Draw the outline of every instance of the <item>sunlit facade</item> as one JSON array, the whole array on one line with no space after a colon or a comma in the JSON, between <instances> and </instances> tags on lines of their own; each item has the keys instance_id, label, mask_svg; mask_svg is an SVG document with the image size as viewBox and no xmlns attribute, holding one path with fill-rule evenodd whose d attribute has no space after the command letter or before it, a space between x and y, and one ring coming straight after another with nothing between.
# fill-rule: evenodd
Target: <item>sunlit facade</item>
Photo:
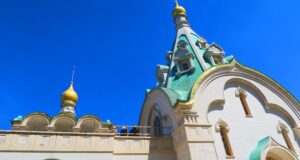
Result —
<instances>
[{"instance_id":1,"label":"sunlit facade","mask_svg":"<svg viewBox=\"0 0 300 160\"><path fill-rule=\"evenodd\" d=\"M185 8L177 4L173 11L173 16L176 27L176 37L171 51L167 52L167 62L163 65L157 65L156 72L157 85L147 91L141 110L138 126L119 126L110 121L103 122L98 116L88 115L81 117L76 117L76 106L78 98L73 81L70 86L61 96L61 112L52 118L45 113L35 112L23 117L17 117L12 122L12 131L0 131L0 160L134 160L223 160L227 159L246 160L297 160L300 150L300 104L287 90L270 78L255 70L242 65L232 56L225 56L225 51L215 43L210 44L202 37L192 30L188 22Z\"/></svg>"}]
</instances>

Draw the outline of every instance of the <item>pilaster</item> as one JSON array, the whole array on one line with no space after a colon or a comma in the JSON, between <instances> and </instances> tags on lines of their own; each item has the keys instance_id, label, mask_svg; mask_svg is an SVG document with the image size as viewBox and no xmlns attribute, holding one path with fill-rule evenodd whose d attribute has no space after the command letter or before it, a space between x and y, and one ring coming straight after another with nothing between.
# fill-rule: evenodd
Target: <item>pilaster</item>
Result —
<instances>
[{"instance_id":1,"label":"pilaster","mask_svg":"<svg viewBox=\"0 0 300 160\"><path fill-rule=\"evenodd\" d=\"M177 153L178 160L217 160L217 156L214 145L214 141L212 135L211 125L207 124L200 124L199 117L197 113L190 111L191 107L183 107L179 106L175 111L177 116L177 122L179 127L173 132L174 147Z\"/></svg>"}]
</instances>

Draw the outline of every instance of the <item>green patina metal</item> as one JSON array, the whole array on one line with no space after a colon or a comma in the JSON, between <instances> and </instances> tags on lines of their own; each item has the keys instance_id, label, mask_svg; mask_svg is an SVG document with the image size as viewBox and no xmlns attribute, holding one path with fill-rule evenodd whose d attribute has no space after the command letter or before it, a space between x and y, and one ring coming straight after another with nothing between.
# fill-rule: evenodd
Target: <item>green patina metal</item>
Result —
<instances>
[{"instance_id":1,"label":"green patina metal","mask_svg":"<svg viewBox=\"0 0 300 160\"><path fill-rule=\"evenodd\" d=\"M62 112L58 114L52 118L52 120L58 118L58 117L62 117L63 116L68 117L72 119L76 122L77 122L76 116L74 114L66 112Z\"/></svg>"},{"instance_id":2,"label":"green patina metal","mask_svg":"<svg viewBox=\"0 0 300 160\"><path fill-rule=\"evenodd\" d=\"M163 65L158 65L158 67L162 70L169 70L169 66Z\"/></svg>"},{"instance_id":3,"label":"green patina metal","mask_svg":"<svg viewBox=\"0 0 300 160\"><path fill-rule=\"evenodd\" d=\"M191 43L196 44L200 37L194 33L191 33L190 35L192 42L189 41L186 35L181 35L178 40L184 40L187 44L187 50L192 54L194 58L193 57L194 68L195 68L194 72L187 72L180 76L176 76L177 69L174 65L170 70L168 77L168 83L167 88L161 87L160 88L166 93L169 98L172 105L175 105L177 102L182 101L184 102L189 100L191 91L194 85L197 80L204 72L200 64L200 60L197 57L191 45ZM195 48L200 55L203 56L208 49L202 49L197 44ZM227 62L231 63L233 60L233 56L229 56L225 58ZM214 66L207 60L205 60L206 66L208 68L210 68ZM169 67L165 67L161 64L160 67L165 69L169 69Z\"/></svg>"},{"instance_id":4,"label":"green patina metal","mask_svg":"<svg viewBox=\"0 0 300 160\"><path fill-rule=\"evenodd\" d=\"M163 90L165 95L169 98L170 102L172 105L173 106L182 99L181 95L175 91L171 89L163 87L160 87L161 90Z\"/></svg>"},{"instance_id":5,"label":"green patina metal","mask_svg":"<svg viewBox=\"0 0 300 160\"><path fill-rule=\"evenodd\" d=\"M189 34L191 35L191 38L194 44L196 44L199 39L204 39L200 37L194 33ZM196 45L196 48L201 55L204 56L205 52L207 52L208 48L207 49L203 49L199 47L201 46ZM208 68L212 67L212 63L211 65L210 62L206 59L204 57L206 67Z\"/></svg>"},{"instance_id":6,"label":"green patina metal","mask_svg":"<svg viewBox=\"0 0 300 160\"><path fill-rule=\"evenodd\" d=\"M77 120L79 121L85 118L93 118L96 119L100 124L102 122L100 118L98 116L90 114L83 116Z\"/></svg>"},{"instance_id":7,"label":"green patina metal","mask_svg":"<svg viewBox=\"0 0 300 160\"><path fill-rule=\"evenodd\" d=\"M178 38L181 40L185 41L187 44L187 50L192 54L194 58L193 57L194 68L195 68L194 72L188 72L178 77L179 76L176 76L177 69L176 66L172 67L170 70L168 78L168 85L167 87L174 92L176 92L172 95L178 95L179 100L182 101L187 101L189 97L190 93L191 90L194 84L197 79L203 72L202 68L201 68L199 60L197 59L194 51L191 46L191 41L190 43L186 35L182 35ZM174 97L170 97L170 99L174 99Z\"/></svg>"},{"instance_id":8,"label":"green patina metal","mask_svg":"<svg viewBox=\"0 0 300 160\"><path fill-rule=\"evenodd\" d=\"M90 114L83 116L77 120L76 116L74 114L66 112L62 112L58 114L52 118L47 114L43 112L34 112L32 113L31 113L27 115L23 118L22 116L18 116L18 117L12 120L11 121L12 124L21 124L23 121L24 120L31 116L38 115L44 116L45 117L50 121L59 117L64 117L62 116L68 117L72 119L76 122L81 120L85 118L92 118L96 119L99 123L105 126L111 126L112 124L112 122L102 122L100 118L98 116Z\"/></svg>"},{"instance_id":9,"label":"green patina metal","mask_svg":"<svg viewBox=\"0 0 300 160\"><path fill-rule=\"evenodd\" d=\"M191 71L179 76L176 76L177 69L175 65L170 69L168 77L168 83L167 87L169 90L162 88L166 92L169 97L171 102L172 102L172 105L177 102L180 101L188 101L190 97L189 97L193 86L196 81L203 73L204 72L201 66L200 61L197 57L195 51L196 50L199 54L200 52L200 56L204 56L204 55L208 50L207 48L203 49L199 47L201 46L195 45L196 47L197 48L193 48L191 44L195 44L196 44L199 39L203 39L196 34L194 33L190 33L189 35L191 42L189 40L186 35L181 35L178 40L184 40L187 44L187 50L194 56L193 61L195 70L192 73ZM205 63L207 68L209 68L213 67L213 66L208 59L207 61L204 57ZM229 63L234 59L231 55L230 57L226 57L226 59ZM168 69L168 67L164 67L164 69ZM163 66L160 66L161 69L163 69Z\"/></svg>"},{"instance_id":10,"label":"green patina metal","mask_svg":"<svg viewBox=\"0 0 300 160\"><path fill-rule=\"evenodd\" d=\"M225 56L225 60L229 63L230 63L234 60L234 56L231 55L226 57Z\"/></svg>"},{"instance_id":11,"label":"green patina metal","mask_svg":"<svg viewBox=\"0 0 300 160\"><path fill-rule=\"evenodd\" d=\"M270 141L270 137L267 137L259 141L257 147L252 151L250 155L249 160L259 160L261 159L261 155L264 150L268 145Z\"/></svg>"},{"instance_id":12,"label":"green patina metal","mask_svg":"<svg viewBox=\"0 0 300 160\"><path fill-rule=\"evenodd\" d=\"M50 121L51 119L49 115L43 112L34 112L32 113L31 113L25 116L26 117L19 116L12 120L11 121L12 124L21 124L23 121L24 120L28 117L36 115L41 115L45 117Z\"/></svg>"}]
</instances>

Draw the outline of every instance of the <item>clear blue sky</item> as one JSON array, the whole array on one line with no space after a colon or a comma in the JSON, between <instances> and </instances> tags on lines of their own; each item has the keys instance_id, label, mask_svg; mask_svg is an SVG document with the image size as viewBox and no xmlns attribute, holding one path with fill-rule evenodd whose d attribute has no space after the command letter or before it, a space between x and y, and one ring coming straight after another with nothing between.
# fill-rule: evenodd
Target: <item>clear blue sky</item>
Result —
<instances>
[{"instance_id":1,"label":"clear blue sky","mask_svg":"<svg viewBox=\"0 0 300 160\"><path fill-rule=\"evenodd\" d=\"M83 115L92 113L98 116L103 120L109 119L116 124L136 124L145 94L145 89L155 86L155 72L156 64L165 64L165 51L170 50L175 36L175 29L171 13L174 6L173 0L42 0L38 1L28 0L1 0L0 5L0 86L0 129L10 129L10 120L19 115L25 115L32 112L39 111L45 112L52 116L56 115L60 109L60 95L69 85L73 65L76 65L75 88L79 95L79 100L76 110L79 117ZM215 42L222 46L228 55L233 54L240 63L258 70L266 74L280 83L290 91L296 98L300 98L299 80L300 42L300 0L247 0L243 1L237 0L181 0L179 1L186 9L191 27L200 35L204 37L210 42Z\"/></svg>"}]
</instances>

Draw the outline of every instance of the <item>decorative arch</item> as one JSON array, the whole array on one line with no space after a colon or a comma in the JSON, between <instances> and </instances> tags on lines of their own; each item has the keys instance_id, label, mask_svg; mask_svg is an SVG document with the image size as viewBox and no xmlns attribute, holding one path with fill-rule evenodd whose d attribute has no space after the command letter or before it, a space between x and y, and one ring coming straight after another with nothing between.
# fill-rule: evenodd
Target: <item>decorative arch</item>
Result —
<instances>
[{"instance_id":1,"label":"decorative arch","mask_svg":"<svg viewBox=\"0 0 300 160\"><path fill-rule=\"evenodd\" d=\"M150 110L147 120L147 125L150 126L152 125L152 121L153 121L155 117L160 117L160 118L162 117L159 106L157 104L153 104Z\"/></svg>"},{"instance_id":2,"label":"decorative arch","mask_svg":"<svg viewBox=\"0 0 300 160\"><path fill-rule=\"evenodd\" d=\"M225 87L230 87L231 84L235 85L238 87L240 87L239 83L247 88L242 88L245 89L249 89L254 92L257 97L258 95L258 99L262 104L266 112L269 110L273 110L282 114L288 119L288 124L292 125L291 126L291 128L293 128L297 127L297 125L295 121L292 117L284 108L279 106L280 105L269 103L268 101L264 94L258 89L255 85L248 81L240 78L234 78L227 81L224 86L224 90L227 88Z\"/></svg>"},{"instance_id":3,"label":"decorative arch","mask_svg":"<svg viewBox=\"0 0 300 160\"><path fill-rule=\"evenodd\" d=\"M178 96L175 92L170 90L166 88L157 87L153 89L150 90L152 91L147 92L141 110L139 118L139 125L148 125L147 120L148 120L148 116L154 104L151 103L151 99L155 99L160 98L164 99L168 106L169 104L171 111L175 108L172 108L175 106L178 101ZM150 105L149 103L150 101Z\"/></svg>"},{"instance_id":4,"label":"decorative arch","mask_svg":"<svg viewBox=\"0 0 300 160\"><path fill-rule=\"evenodd\" d=\"M76 119L69 115L64 114L60 114L62 115L59 115L53 118L50 125L52 127L54 127L54 130L60 132L71 132L73 131L73 127L77 126L76 125Z\"/></svg>"},{"instance_id":5,"label":"decorative arch","mask_svg":"<svg viewBox=\"0 0 300 160\"><path fill-rule=\"evenodd\" d=\"M225 99L218 99L214 101L209 104L209 106L207 110L207 114L212 111L217 110L222 110L224 106L225 102Z\"/></svg>"},{"instance_id":6,"label":"decorative arch","mask_svg":"<svg viewBox=\"0 0 300 160\"><path fill-rule=\"evenodd\" d=\"M274 140L272 137L266 137L258 142L257 147L252 151L250 155L249 160L282 160L280 159L289 160L297 160L295 153L292 152L288 149Z\"/></svg>"},{"instance_id":7,"label":"decorative arch","mask_svg":"<svg viewBox=\"0 0 300 160\"><path fill-rule=\"evenodd\" d=\"M25 116L21 122L22 125L26 126L29 119L35 116L38 116L44 119L49 123L50 123L51 119L52 118L48 115L44 113L40 112L36 112L29 114L26 116Z\"/></svg>"},{"instance_id":8,"label":"decorative arch","mask_svg":"<svg viewBox=\"0 0 300 160\"><path fill-rule=\"evenodd\" d=\"M297 160L293 154L294 153L292 153L284 148L277 146L273 147L270 147L266 152L265 158L262 159L264 160Z\"/></svg>"},{"instance_id":9,"label":"decorative arch","mask_svg":"<svg viewBox=\"0 0 300 160\"><path fill-rule=\"evenodd\" d=\"M259 99L262 103L262 105L266 106L268 103L267 98L265 96L255 85L248 81L240 78L234 78L229 80L225 83L224 88L224 90L228 88L226 87L229 87L229 85L234 84L232 85L237 85L237 88L241 86L239 85L242 85L251 90L257 95ZM244 87L243 89L245 89Z\"/></svg>"},{"instance_id":10,"label":"decorative arch","mask_svg":"<svg viewBox=\"0 0 300 160\"><path fill-rule=\"evenodd\" d=\"M151 132L152 134L151 135L157 136L161 136L162 134L162 123L161 119L162 115L160 109L160 108L156 103L154 104L153 104L150 110L147 120L147 125L152 127Z\"/></svg>"},{"instance_id":11,"label":"decorative arch","mask_svg":"<svg viewBox=\"0 0 300 160\"><path fill-rule=\"evenodd\" d=\"M234 58L231 63L227 64L218 65L210 68L203 73L198 79L195 83L190 93L190 97L188 101L184 102L180 102L176 103L176 107L183 106L192 106L194 103L196 93L198 89L209 76L213 75L219 71L226 70L238 71L240 70L246 73L250 73L252 75L260 78L264 81L269 84L272 84L273 89L275 89L278 94L286 94L285 99L286 100L290 103L289 105L293 104L298 107L300 107L300 104L298 100L292 95L283 87L275 81L267 76L258 71L242 65L237 61Z\"/></svg>"},{"instance_id":12,"label":"decorative arch","mask_svg":"<svg viewBox=\"0 0 300 160\"><path fill-rule=\"evenodd\" d=\"M142 132L147 133L154 133L148 129L145 129L153 125L153 121L155 117L156 116L160 116L158 117L162 118L166 115L168 115L170 120L171 120L172 128L175 129L178 127L175 113L174 108L173 108L177 100L176 95L174 92L165 88L155 88L148 92L147 91L146 97L144 101L142 109L140 113L139 121L139 125L142 126L149 126L142 130Z\"/></svg>"},{"instance_id":13,"label":"decorative arch","mask_svg":"<svg viewBox=\"0 0 300 160\"><path fill-rule=\"evenodd\" d=\"M189 99L186 101L180 101L176 103L176 107L191 107L197 109L195 111L199 112L199 116L204 118L200 119L203 123L208 123L207 114L210 110L209 109L211 102L207 102L209 103L204 105L207 107L200 107L199 103L195 103L195 99L197 95L196 93L202 94L208 85L214 80L220 77L227 76L236 76L243 77L248 79L252 79L254 81L260 80L261 84L268 86L269 90L279 96L295 114L291 115L296 122L299 123L298 118L299 120L300 114L299 110L300 106L300 103L284 88L276 82L267 76L253 69L247 67L240 64L234 59L230 64L223 64L212 67L206 70L198 79L195 83L190 93ZM224 98L220 92L221 88L217 88L218 90L215 95L216 99L212 99L211 101L218 101L218 100L222 101ZM264 106L268 106L267 104L271 102L266 102L268 97L263 96L258 89L257 95L262 99ZM292 114L291 113L288 109L288 113ZM300 135L300 133L297 134Z\"/></svg>"},{"instance_id":14,"label":"decorative arch","mask_svg":"<svg viewBox=\"0 0 300 160\"><path fill-rule=\"evenodd\" d=\"M101 128L101 122L99 118L95 116L91 115L86 115L88 116L81 117L77 122L77 128L80 128L80 131L83 132L94 132L99 128Z\"/></svg>"},{"instance_id":15,"label":"decorative arch","mask_svg":"<svg viewBox=\"0 0 300 160\"><path fill-rule=\"evenodd\" d=\"M26 126L27 130L34 131L46 131L46 128L50 123L51 118L46 114L42 113L41 113L36 112L28 115L22 120L21 124L22 126Z\"/></svg>"},{"instance_id":16,"label":"decorative arch","mask_svg":"<svg viewBox=\"0 0 300 160\"><path fill-rule=\"evenodd\" d=\"M287 117L288 122L287 122L290 126L291 128L295 128L297 127L297 123L296 122L288 112L282 107L276 104L268 103L267 106L267 108L283 114L283 117L284 115L286 119Z\"/></svg>"}]
</instances>

